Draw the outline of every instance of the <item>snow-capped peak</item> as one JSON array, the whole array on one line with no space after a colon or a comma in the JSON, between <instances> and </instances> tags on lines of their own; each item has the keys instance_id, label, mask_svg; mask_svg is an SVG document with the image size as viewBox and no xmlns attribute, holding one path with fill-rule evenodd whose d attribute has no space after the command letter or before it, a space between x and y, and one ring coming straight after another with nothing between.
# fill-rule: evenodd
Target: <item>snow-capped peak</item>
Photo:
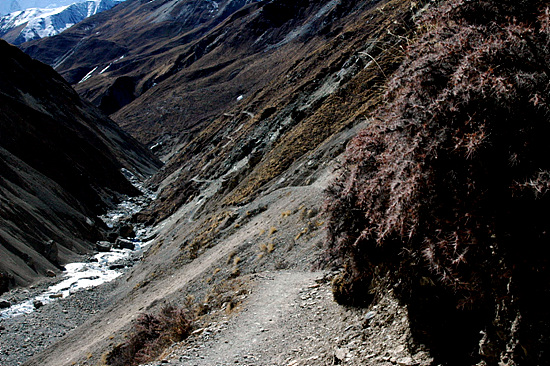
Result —
<instances>
[{"instance_id":1,"label":"snow-capped peak","mask_svg":"<svg viewBox=\"0 0 550 366\"><path fill-rule=\"evenodd\" d=\"M35 39L56 35L88 17L111 8L124 0L87 0L87 1L75 3L55 8L30 8L25 10L12 12L0 18L0 36L11 43L18 44Z\"/></svg>"}]
</instances>

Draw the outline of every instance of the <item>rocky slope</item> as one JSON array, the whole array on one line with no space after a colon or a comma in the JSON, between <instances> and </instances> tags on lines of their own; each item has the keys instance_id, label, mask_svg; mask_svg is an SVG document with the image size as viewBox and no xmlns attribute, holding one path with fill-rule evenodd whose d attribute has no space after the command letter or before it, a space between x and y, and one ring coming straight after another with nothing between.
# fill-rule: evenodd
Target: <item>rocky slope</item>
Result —
<instances>
[{"instance_id":1,"label":"rocky slope","mask_svg":"<svg viewBox=\"0 0 550 366\"><path fill-rule=\"evenodd\" d=\"M375 195L382 208L392 196L410 202L400 178L424 166L408 158L409 143L424 135L408 133L428 130L425 146L453 129L432 127L430 116L411 125L384 125L398 112L423 111L415 92L436 91L438 85L458 85L466 79L445 79L446 59L426 57L430 50L442 50L441 42L427 41L426 48L413 46L435 26L432 22L414 22L438 2L415 2L402 0L360 1L183 1L161 0L150 2L128 0L107 17L104 12L55 37L22 45L26 51L53 65L79 92L108 113L142 142L149 144L167 163L150 183L160 193L157 202L133 219L155 226L158 236L141 264L119 280L111 304L56 344L29 360L28 365L99 364L113 361L113 350L121 350L140 313L157 313L165 303L193 307L199 328L224 321L225 314L243 321L229 325L225 340L241 340L241 349L257 359L258 348L248 346L239 335L231 336L239 324L270 346L250 317L260 323L270 320L258 317L266 295L261 291L251 298L261 302L245 305L246 291L255 275L266 276L269 271L289 270L289 296L282 296L279 286L267 286L282 310L294 301L300 276L324 255L347 258L345 275L335 278L336 295L369 309L350 312L349 327L341 331L345 336L327 340L328 350L317 361L304 351L304 359L293 359L283 349L281 361L272 353L268 361L232 359L243 364L371 364L375 365L456 364L513 364L511 353L521 358L530 345L548 344L547 339L536 339L528 325L520 331L517 327L521 319L504 307L495 312L462 312L436 284L440 280L424 267L420 274L395 280L381 271L361 282L361 266L378 254L395 267L379 267L395 275L407 272L426 251L412 252L410 261L403 261L409 251L408 240L417 230L389 236L390 250L363 250L352 243L370 232L353 231L336 240L336 244L351 242L349 252L324 251L326 213L322 211L327 189L340 171L351 172L341 186L342 202L350 204L354 186L378 167L394 166L383 154L377 164L368 164L371 146L353 145L343 159L345 145L366 126L387 138L373 147L392 146L406 158L396 159L397 170L384 169L384 187L357 194L360 205L339 211L332 208L331 231L341 235L368 222L369 197ZM216 363L227 346L200 341L195 349L192 343L181 343L168 358L178 364L201 363L201 356ZM451 138L439 156L463 151L485 139L482 131L471 131L471 117L460 140ZM385 119L377 122L372 114L392 99L384 94L389 79L409 108L384 110ZM426 62L401 78L390 79L403 60ZM448 9L467 10L459 16L471 16L479 30L481 21L495 21L470 8L452 5ZM511 11L513 2L483 1L483 11ZM492 323L496 316L506 324L484 337L478 325ZM497 69L479 66L482 71L471 85L481 85ZM501 330L525 334L529 343L525 348ZM440 66L417 84L411 81L436 64ZM463 53L449 41L449 54L462 60ZM548 24L543 16L539 31L524 34L544 36ZM456 168L445 175L451 182L461 171L467 181L468 173ZM408 309L397 304L394 293L403 301L414 299ZM382 318L371 321L368 311L378 312L385 308ZM469 45L473 39L459 32L460 45ZM547 58L536 56L532 62L522 64L528 69ZM432 206L422 194L412 204ZM548 312L536 307L541 320L535 328L544 323ZM456 331L460 325L477 324L465 333ZM528 41L518 41L520 51L530 50ZM414 212L398 202L391 209ZM402 223L388 215L387 227ZM544 103L542 97L529 96L530 103ZM546 85L541 75L526 79ZM440 36L448 40L456 33L444 31ZM393 189L401 195L384 195L385 189ZM436 224L438 215L421 217ZM542 270L522 263L527 272ZM441 184L439 198L451 185ZM407 284L422 291L402 291ZM496 249L486 242L483 248L496 253ZM513 36L518 29L510 27L505 33ZM516 298L506 292L502 302ZM501 91L514 84L497 84ZM430 227L420 220L415 228ZM406 58L412 48L418 57ZM466 56L462 70L472 63ZM440 225L456 225L451 218ZM432 333L434 323L443 333ZM213 348L199 353L200 345ZM344 282L355 274L360 280ZM336 170L344 162L348 170ZM247 317L246 309L257 312ZM312 345L306 339L299 346ZM384 226L373 224L384 233ZM450 26L464 25L459 20ZM446 99L426 98L438 102Z\"/></svg>"},{"instance_id":2,"label":"rocky slope","mask_svg":"<svg viewBox=\"0 0 550 366\"><path fill-rule=\"evenodd\" d=\"M84 19L93 15L109 9L124 0L88 0L90 1L78 2L65 6L57 8L32 8L20 11L15 11L0 17L0 37L9 42L16 45L36 39L53 36L65 30L78 23Z\"/></svg>"},{"instance_id":3,"label":"rocky slope","mask_svg":"<svg viewBox=\"0 0 550 366\"><path fill-rule=\"evenodd\" d=\"M137 138L155 149L167 161L173 156L163 173L157 176L158 183L170 176L173 186L163 192L163 201L168 207L161 207L156 216L164 217L198 193L199 182L218 180L224 193L234 191L228 202L237 203L288 168L298 158L338 131L362 118L375 103L379 84L395 65L407 40L402 35L410 30L410 18L421 7L402 2L323 1L313 2L303 0L292 4L282 1L231 1L219 3L217 8L209 1L158 1L146 3L131 0L118 7L109 19L99 15L58 36L21 45L26 52L52 65L84 96L107 112L122 126ZM132 29L131 34L122 36L121 29ZM194 163L182 168L182 163L192 159Z\"/></svg>"},{"instance_id":4,"label":"rocky slope","mask_svg":"<svg viewBox=\"0 0 550 366\"><path fill-rule=\"evenodd\" d=\"M324 217L321 213L324 190L345 144L358 130L379 100L385 77L395 69L414 30L412 20L423 7L404 1L363 2L359 1L290 2L278 1L247 3L223 18L200 7L195 18L182 18L187 13L170 8L175 2L163 1L144 4L131 1L118 6L116 18L100 23L101 14L88 20L96 22L97 39L92 33L81 44L98 46L98 58L104 48L114 52L104 60L83 60L80 46L73 50L84 34L71 31L49 39L24 45L25 51L47 57L67 79L77 83L84 75L73 78L72 74L87 61L84 76L98 66L88 79L77 85L79 91L101 105L103 89L117 90L116 96L128 103L112 115L144 142L165 144L157 150L169 162L153 181L161 197L148 211L136 216L136 220L158 224L158 237L141 265L122 280L115 303L56 345L30 360L29 364L54 364L60 361L94 364L124 337L139 313L155 311L164 301L182 305L190 295L213 310L223 306L219 289L251 273L284 269L309 270L322 251ZM130 23L129 15L133 10L133 36L111 38L115 24ZM71 43L63 63L46 45L62 45ZM143 41L143 33L154 39L156 43Z\"/></svg>"},{"instance_id":5,"label":"rocky slope","mask_svg":"<svg viewBox=\"0 0 550 366\"><path fill-rule=\"evenodd\" d=\"M0 153L1 189L0 223L0 272L7 274L15 284L27 284L48 271L58 272L62 265L79 254L90 252L94 247L95 241L103 237L105 226L97 216L116 203L122 195L135 195L140 193L120 171L124 168L140 177L151 176L161 164L148 151L92 106L81 100L66 82L48 66L32 59L13 46L1 41L0 46L3 56L0 62Z\"/></svg>"}]
</instances>

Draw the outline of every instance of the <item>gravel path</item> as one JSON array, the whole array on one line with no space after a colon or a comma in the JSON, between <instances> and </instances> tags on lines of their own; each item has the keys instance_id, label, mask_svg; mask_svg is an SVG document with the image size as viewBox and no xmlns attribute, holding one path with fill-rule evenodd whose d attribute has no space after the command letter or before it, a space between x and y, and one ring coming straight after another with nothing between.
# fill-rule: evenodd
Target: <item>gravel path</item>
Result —
<instances>
[{"instance_id":1,"label":"gravel path","mask_svg":"<svg viewBox=\"0 0 550 366\"><path fill-rule=\"evenodd\" d=\"M279 365L292 363L297 366L304 359L311 361L320 358L319 347L323 343L326 332L326 321L337 318L338 306L328 308L324 305L332 302L329 289L316 282L323 278L323 273L289 271L261 273L256 278L257 283L253 287L252 293L245 301L240 312L232 318L223 317L217 322L198 330L185 342L175 347L165 359L149 365L160 365L165 364L207 366L220 365Z\"/></svg>"},{"instance_id":2,"label":"gravel path","mask_svg":"<svg viewBox=\"0 0 550 366\"><path fill-rule=\"evenodd\" d=\"M302 345L309 338L313 339L321 323L304 322L297 319L301 314L301 306L315 308L315 300L300 300L301 291L309 285L316 286L314 280L317 275L312 273L286 272L265 275L261 281L261 290L253 294L247 303L249 304L240 315L230 322L225 330L220 336L209 339L209 346L201 348L191 347L180 358L180 365L196 365L200 366L215 365L241 365L280 364L286 359L291 357L295 346ZM203 339L209 336L208 331L204 331ZM266 352L268 346L270 352Z\"/></svg>"},{"instance_id":3,"label":"gravel path","mask_svg":"<svg viewBox=\"0 0 550 366\"><path fill-rule=\"evenodd\" d=\"M161 359L145 366L177 365L182 366L323 366L327 365L374 366L429 366L433 361L422 347L415 345L410 334L406 310L389 294L370 310L342 307L333 301L330 283L325 274L296 271L277 271L257 274L251 293L243 303L238 313L229 317L222 312L216 321L203 328L197 330L185 341L172 347Z\"/></svg>"}]
</instances>

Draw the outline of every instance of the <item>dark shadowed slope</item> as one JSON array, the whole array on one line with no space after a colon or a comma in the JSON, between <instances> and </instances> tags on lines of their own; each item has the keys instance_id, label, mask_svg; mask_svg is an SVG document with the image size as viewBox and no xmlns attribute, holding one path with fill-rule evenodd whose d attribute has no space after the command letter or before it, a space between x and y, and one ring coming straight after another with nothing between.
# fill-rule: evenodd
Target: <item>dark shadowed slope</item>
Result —
<instances>
[{"instance_id":1,"label":"dark shadowed slope","mask_svg":"<svg viewBox=\"0 0 550 366\"><path fill-rule=\"evenodd\" d=\"M16 48L2 41L0 45L0 147L0 252L0 271L13 275L15 283L24 284L64 263L73 255L89 251L93 242L101 237L101 223L96 216L115 203L120 194L135 195L139 193L127 180L120 170L125 168L141 176L151 175L161 165L149 152L88 103L83 102L67 83L48 66L32 59ZM52 239L56 245L46 245Z\"/></svg>"}]
</instances>

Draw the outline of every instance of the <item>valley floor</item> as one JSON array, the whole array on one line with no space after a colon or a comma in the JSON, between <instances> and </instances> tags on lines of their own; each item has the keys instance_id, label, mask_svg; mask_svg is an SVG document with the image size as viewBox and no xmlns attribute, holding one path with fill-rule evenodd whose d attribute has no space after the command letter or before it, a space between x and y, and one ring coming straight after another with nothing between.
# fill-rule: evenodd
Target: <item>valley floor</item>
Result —
<instances>
[{"instance_id":1,"label":"valley floor","mask_svg":"<svg viewBox=\"0 0 550 366\"><path fill-rule=\"evenodd\" d=\"M116 286L114 281L97 287L75 293L64 299L60 299L40 308L29 314L8 319L0 319L0 366L13 366L20 365L28 359L61 339L92 316L104 309L111 304L112 293ZM46 282L29 289L15 289L6 298L19 302L44 292L51 283Z\"/></svg>"},{"instance_id":2,"label":"valley floor","mask_svg":"<svg viewBox=\"0 0 550 366\"><path fill-rule=\"evenodd\" d=\"M148 366L167 364L180 365L315 366L336 364L385 366L394 365L430 365L432 360L422 346L415 343L409 329L407 310L398 304L389 290L368 308L346 308L334 302L331 290L332 273L309 271L321 254L324 236L321 206L326 186L333 176L333 164L320 165L307 186L278 186L304 168L305 161L297 163L283 178L274 182L270 189L245 206L233 209L232 220L220 224L209 246L200 249L195 259L183 261L192 236L201 232L205 219L194 220L199 202L192 201L182 207L158 227L159 234L142 262L123 276L90 292L89 300L99 299L92 307L95 313L75 314L76 323L70 323L71 310L61 307L77 305L74 301L84 301L79 305L86 309L86 293L40 309L36 314L16 320L2 332L2 342L13 332L24 334L23 339L15 341L9 350L10 358L0 358L1 366L14 366L26 359L25 365L55 366L66 365L100 365L107 351L124 341L139 314L155 312L164 304L185 304L187 298L193 297L195 302L204 302L208 307L196 324L192 336L180 343L175 344ZM48 329L54 329L60 320L71 324L59 343L42 335ZM341 144L356 132L352 128L323 147L327 150Z\"/></svg>"}]
</instances>

